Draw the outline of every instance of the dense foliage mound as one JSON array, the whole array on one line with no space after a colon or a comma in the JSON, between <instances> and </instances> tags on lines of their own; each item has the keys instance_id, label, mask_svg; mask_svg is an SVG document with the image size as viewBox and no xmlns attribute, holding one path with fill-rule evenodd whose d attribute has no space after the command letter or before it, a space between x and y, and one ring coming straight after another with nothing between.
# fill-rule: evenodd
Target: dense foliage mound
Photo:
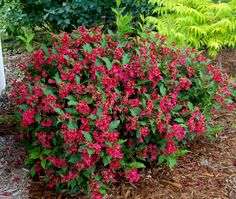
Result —
<instances>
[{"instance_id":1,"label":"dense foliage mound","mask_svg":"<svg viewBox=\"0 0 236 199\"><path fill-rule=\"evenodd\" d=\"M153 12L158 16L154 17L149 17L148 21L154 24L155 28L160 34L164 34L168 39L174 36L178 43L183 44L183 42L187 42L192 47L199 49L199 48L203 48L207 49L210 55L215 56L221 49L225 47L232 48L236 48L236 0L219 1L199 0L184 0L186 1L178 0L174 1L170 0L150 0L151 4L157 5Z\"/></svg>"},{"instance_id":2,"label":"dense foliage mound","mask_svg":"<svg viewBox=\"0 0 236 199\"><path fill-rule=\"evenodd\" d=\"M25 78L21 81L15 83L15 89L12 93L17 108L16 112L20 120L20 127L24 145L29 153L27 163L32 166L31 175L39 174L43 176L50 187L56 186L58 191L65 191L71 194L81 191L90 194L92 198L102 198L111 183L116 183L119 177L123 176L132 182L138 181L140 177L139 169L151 164L155 161L167 162L170 167L174 167L176 156L185 154L184 144L195 137L213 131L206 123L211 117L211 113L222 105L233 108L229 103L233 85L228 83L227 76L221 72L220 68L212 65L199 53L192 49L179 49L167 43L164 37L149 34L141 38L132 38L128 36L121 38L113 34L102 34L99 29L88 30L80 26L77 31L52 36L55 42L51 48L44 47L32 53L25 63L20 64L21 68L25 73Z\"/></svg>"}]
</instances>

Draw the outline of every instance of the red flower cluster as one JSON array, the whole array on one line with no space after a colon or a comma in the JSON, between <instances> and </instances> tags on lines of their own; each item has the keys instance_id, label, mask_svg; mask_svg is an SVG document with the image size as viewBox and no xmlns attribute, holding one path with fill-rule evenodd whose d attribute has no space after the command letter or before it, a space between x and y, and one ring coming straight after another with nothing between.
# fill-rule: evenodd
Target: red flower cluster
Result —
<instances>
[{"instance_id":1,"label":"red flower cluster","mask_svg":"<svg viewBox=\"0 0 236 199\"><path fill-rule=\"evenodd\" d=\"M57 184L57 188L65 188L72 193L76 191L92 192L91 195L95 198L101 198L110 183L115 182L120 175L126 176L132 183L141 179L137 169L145 166L140 162L156 161L160 153L167 156L178 151L179 143L185 140L189 140L196 135L203 134L207 129L208 116L220 103L228 106L226 99L234 92L227 81L227 76L216 67L209 64L202 55L191 49L179 49L167 43L164 37L149 35L149 39L139 38L117 38L108 34L104 35L99 29L89 31L82 27L70 34L64 33L54 37L55 42L51 48L44 48L32 53L25 64L20 64L26 75L22 82L16 82L12 95L17 105L26 148L30 154L36 151L40 154L30 160L38 171L44 171L46 177L50 182L50 186Z\"/></svg>"}]
</instances>

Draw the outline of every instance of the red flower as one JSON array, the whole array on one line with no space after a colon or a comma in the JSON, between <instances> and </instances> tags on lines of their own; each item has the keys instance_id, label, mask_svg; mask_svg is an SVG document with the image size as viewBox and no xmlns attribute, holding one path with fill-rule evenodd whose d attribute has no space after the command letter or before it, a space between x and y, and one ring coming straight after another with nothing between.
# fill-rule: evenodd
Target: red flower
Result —
<instances>
[{"instance_id":1,"label":"red flower","mask_svg":"<svg viewBox=\"0 0 236 199\"><path fill-rule=\"evenodd\" d=\"M140 178L140 174L138 174L138 170L136 168L132 170L133 171L127 172L125 174L126 176L130 182L138 182Z\"/></svg>"},{"instance_id":2,"label":"red flower","mask_svg":"<svg viewBox=\"0 0 236 199\"><path fill-rule=\"evenodd\" d=\"M85 101L81 100L77 106L76 104L76 111L77 109L80 113L89 114L90 113L90 109L88 103L88 101Z\"/></svg>"},{"instance_id":3,"label":"red flower","mask_svg":"<svg viewBox=\"0 0 236 199\"><path fill-rule=\"evenodd\" d=\"M166 147L163 151L163 154L167 155L165 154L171 154L177 151L177 149L175 145L174 140L170 139L172 140L169 140Z\"/></svg>"},{"instance_id":4,"label":"red flower","mask_svg":"<svg viewBox=\"0 0 236 199\"><path fill-rule=\"evenodd\" d=\"M35 122L34 115L35 117L36 111L34 109L30 109L28 110L24 112L23 111L22 117L21 126L26 127L27 127Z\"/></svg>"}]
</instances>

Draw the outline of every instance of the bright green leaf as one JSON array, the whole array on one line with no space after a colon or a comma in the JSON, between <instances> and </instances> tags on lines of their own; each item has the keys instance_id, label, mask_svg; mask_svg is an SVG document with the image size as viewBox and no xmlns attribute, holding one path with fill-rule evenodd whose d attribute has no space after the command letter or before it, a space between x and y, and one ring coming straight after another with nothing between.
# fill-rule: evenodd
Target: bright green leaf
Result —
<instances>
[{"instance_id":1,"label":"bright green leaf","mask_svg":"<svg viewBox=\"0 0 236 199\"><path fill-rule=\"evenodd\" d=\"M120 122L120 120L116 120L111 122L109 127L109 131L113 131L114 130L119 126Z\"/></svg>"},{"instance_id":2,"label":"bright green leaf","mask_svg":"<svg viewBox=\"0 0 236 199\"><path fill-rule=\"evenodd\" d=\"M86 52L91 53L92 52L92 48L90 44L86 43L83 47Z\"/></svg>"},{"instance_id":3,"label":"bright green leaf","mask_svg":"<svg viewBox=\"0 0 236 199\"><path fill-rule=\"evenodd\" d=\"M84 131L82 132L87 142L92 142L93 139L92 138L91 134L88 132Z\"/></svg>"},{"instance_id":4,"label":"bright green leaf","mask_svg":"<svg viewBox=\"0 0 236 199\"><path fill-rule=\"evenodd\" d=\"M130 167L135 168L145 168L145 165L143 163L139 162L133 162L129 164Z\"/></svg>"},{"instance_id":5,"label":"bright green leaf","mask_svg":"<svg viewBox=\"0 0 236 199\"><path fill-rule=\"evenodd\" d=\"M74 106L78 105L78 102L73 100L70 100L68 103L68 105L70 105Z\"/></svg>"},{"instance_id":6,"label":"bright green leaf","mask_svg":"<svg viewBox=\"0 0 236 199\"><path fill-rule=\"evenodd\" d=\"M42 168L45 169L46 167L46 159L42 159L41 164Z\"/></svg>"},{"instance_id":7,"label":"bright green leaf","mask_svg":"<svg viewBox=\"0 0 236 199\"><path fill-rule=\"evenodd\" d=\"M54 108L54 111L60 115L65 115L65 114L62 109L58 108Z\"/></svg>"},{"instance_id":8,"label":"bright green leaf","mask_svg":"<svg viewBox=\"0 0 236 199\"><path fill-rule=\"evenodd\" d=\"M72 130L76 129L77 131L78 127L77 122L71 119L69 119L68 125L67 125L70 130Z\"/></svg>"},{"instance_id":9,"label":"bright green leaf","mask_svg":"<svg viewBox=\"0 0 236 199\"><path fill-rule=\"evenodd\" d=\"M134 109L130 109L131 115L134 116L139 116L141 112L141 109L139 108L132 108Z\"/></svg>"},{"instance_id":10,"label":"bright green leaf","mask_svg":"<svg viewBox=\"0 0 236 199\"><path fill-rule=\"evenodd\" d=\"M102 57L104 58L100 58L105 62L107 68L110 70L112 68L112 64L110 60L106 57Z\"/></svg>"},{"instance_id":11,"label":"bright green leaf","mask_svg":"<svg viewBox=\"0 0 236 199\"><path fill-rule=\"evenodd\" d=\"M110 156L106 155L102 158L102 161L104 165L105 166L106 166L110 163L112 158Z\"/></svg>"},{"instance_id":12,"label":"bright green leaf","mask_svg":"<svg viewBox=\"0 0 236 199\"><path fill-rule=\"evenodd\" d=\"M163 97L166 95L166 89L162 83L160 87L160 92Z\"/></svg>"}]
</instances>

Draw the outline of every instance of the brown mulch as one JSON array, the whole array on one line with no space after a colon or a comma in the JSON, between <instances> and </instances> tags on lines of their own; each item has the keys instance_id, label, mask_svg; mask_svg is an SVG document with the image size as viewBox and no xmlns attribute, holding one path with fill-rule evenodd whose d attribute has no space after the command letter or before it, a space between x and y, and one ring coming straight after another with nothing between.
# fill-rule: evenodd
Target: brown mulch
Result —
<instances>
[{"instance_id":1,"label":"brown mulch","mask_svg":"<svg viewBox=\"0 0 236 199\"><path fill-rule=\"evenodd\" d=\"M191 153L179 158L178 164L172 172L165 166L158 166L142 171L142 177L140 183L131 184L123 180L119 186L113 186L108 194L103 198L106 199L191 199L236 199L236 113L231 111L222 110L220 114L212 120L212 124L223 126L222 132L215 136L215 142L202 137L194 141L189 147ZM19 154L19 150L13 146L14 137L8 134L16 133L15 128L14 117L12 117L12 112L8 93L0 101L0 116L4 115L5 119L0 120L0 198L13 198L50 199L55 198L59 199L74 198L87 198L78 195L74 197L66 196L62 194L56 194L55 191L46 189L41 180L37 182L31 182L32 187L29 190L29 194L26 190L29 180L29 173L28 169L19 163L19 158L14 159L14 157L23 157L23 153ZM224 50L212 61L219 64L228 71L232 77L236 77L236 50ZM15 79L20 78L19 74L16 70L15 64L22 58L20 53L7 52L5 55L5 62L7 66L6 74L8 81L8 85ZM2 140L2 145L11 146L10 150L1 148L1 138ZM4 185L8 185L5 192L3 192ZM16 176L21 176L19 180ZM17 159L19 164L15 163ZM9 162L7 165L5 162Z\"/></svg>"}]
</instances>

